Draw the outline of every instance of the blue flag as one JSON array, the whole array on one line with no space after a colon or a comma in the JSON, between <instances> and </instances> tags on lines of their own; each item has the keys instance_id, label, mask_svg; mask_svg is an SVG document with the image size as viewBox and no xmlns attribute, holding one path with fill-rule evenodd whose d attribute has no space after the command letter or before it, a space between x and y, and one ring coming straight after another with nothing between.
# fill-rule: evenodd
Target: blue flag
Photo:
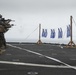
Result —
<instances>
[{"instance_id":1,"label":"blue flag","mask_svg":"<svg viewBox=\"0 0 76 75\"><path fill-rule=\"evenodd\" d=\"M51 34L50 38L55 38L55 29L51 29Z\"/></svg>"},{"instance_id":2,"label":"blue flag","mask_svg":"<svg viewBox=\"0 0 76 75\"><path fill-rule=\"evenodd\" d=\"M60 38L64 37L63 36L63 32L61 27L60 29Z\"/></svg>"},{"instance_id":3,"label":"blue flag","mask_svg":"<svg viewBox=\"0 0 76 75\"><path fill-rule=\"evenodd\" d=\"M62 28L58 28L58 38L62 38L63 34Z\"/></svg>"},{"instance_id":4,"label":"blue flag","mask_svg":"<svg viewBox=\"0 0 76 75\"><path fill-rule=\"evenodd\" d=\"M55 38L55 29L53 29L53 38Z\"/></svg>"},{"instance_id":5,"label":"blue flag","mask_svg":"<svg viewBox=\"0 0 76 75\"><path fill-rule=\"evenodd\" d=\"M42 29L42 37L44 37L45 36L44 29Z\"/></svg>"},{"instance_id":6,"label":"blue flag","mask_svg":"<svg viewBox=\"0 0 76 75\"><path fill-rule=\"evenodd\" d=\"M53 30L51 28L51 34L50 38L53 38Z\"/></svg>"},{"instance_id":7,"label":"blue flag","mask_svg":"<svg viewBox=\"0 0 76 75\"><path fill-rule=\"evenodd\" d=\"M45 37L47 37L47 29L45 29Z\"/></svg>"},{"instance_id":8,"label":"blue flag","mask_svg":"<svg viewBox=\"0 0 76 75\"><path fill-rule=\"evenodd\" d=\"M71 33L70 26L71 25L68 25L67 28L67 37L70 37L71 35L71 34L70 31Z\"/></svg>"},{"instance_id":9,"label":"blue flag","mask_svg":"<svg viewBox=\"0 0 76 75\"><path fill-rule=\"evenodd\" d=\"M47 29L42 29L42 37L47 37Z\"/></svg>"},{"instance_id":10,"label":"blue flag","mask_svg":"<svg viewBox=\"0 0 76 75\"><path fill-rule=\"evenodd\" d=\"M60 38L60 29L58 27L58 38Z\"/></svg>"}]
</instances>

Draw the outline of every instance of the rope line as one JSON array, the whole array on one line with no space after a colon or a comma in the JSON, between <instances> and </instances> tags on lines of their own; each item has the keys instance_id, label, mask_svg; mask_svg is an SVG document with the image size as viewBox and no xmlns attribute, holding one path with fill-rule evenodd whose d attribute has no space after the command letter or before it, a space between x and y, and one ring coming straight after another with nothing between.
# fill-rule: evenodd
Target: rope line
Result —
<instances>
[{"instance_id":1,"label":"rope line","mask_svg":"<svg viewBox=\"0 0 76 75\"><path fill-rule=\"evenodd\" d=\"M30 33L25 39L25 40L29 38L31 34L37 30L38 28L38 27Z\"/></svg>"},{"instance_id":2,"label":"rope line","mask_svg":"<svg viewBox=\"0 0 76 75\"><path fill-rule=\"evenodd\" d=\"M76 27L76 23L73 17L73 21Z\"/></svg>"}]
</instances>

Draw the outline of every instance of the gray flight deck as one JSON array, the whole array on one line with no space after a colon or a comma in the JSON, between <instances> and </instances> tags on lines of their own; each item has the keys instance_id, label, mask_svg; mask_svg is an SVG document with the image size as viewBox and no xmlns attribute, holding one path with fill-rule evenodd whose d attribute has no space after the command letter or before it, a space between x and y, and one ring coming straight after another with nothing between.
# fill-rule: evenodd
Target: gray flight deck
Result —
<instances>
[{"instance_id":1,"label":"gray flight deck","mask_svg":"<svg viewBox=\"0 0 76 75\"><path fill-rule=\"evenodd\" d=\"M5 52L3 52L0 56L0 75L76 75L76 48L66 48L63 44L62 46L57 44L43 44L39 45L34 43L7 43L7 47Z\"/></svg>"}]
</instances>

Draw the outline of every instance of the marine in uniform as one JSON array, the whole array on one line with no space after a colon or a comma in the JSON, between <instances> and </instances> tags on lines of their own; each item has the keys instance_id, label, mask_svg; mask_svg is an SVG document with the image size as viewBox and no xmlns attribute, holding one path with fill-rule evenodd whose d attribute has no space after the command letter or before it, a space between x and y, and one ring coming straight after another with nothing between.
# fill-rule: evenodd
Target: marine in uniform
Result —
<instances>
[{"instance_id":1,"label":"marine in uniform","mask_svg":"<svg viewBox=\"0 0 76 75\"><path fill-rule=\"evenodd\" d=\"M6 20L5 17L4 19L0 13L0 52L4 49L6 48L6 41L4 35L4 33L8 31L10 27L11 28L12 26L14 25L9 23L13 20L9 19Z\"/></svg>"}]
</instances>

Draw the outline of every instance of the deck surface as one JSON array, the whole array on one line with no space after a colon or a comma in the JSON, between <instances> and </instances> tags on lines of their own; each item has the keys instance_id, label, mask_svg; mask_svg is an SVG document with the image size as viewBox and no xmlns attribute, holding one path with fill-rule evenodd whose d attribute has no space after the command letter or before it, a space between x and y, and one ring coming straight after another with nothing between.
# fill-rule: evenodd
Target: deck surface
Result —
<instances>
[{"instance_id":1,"label":"deck surface","mask_svg":"<svg viewBox=\"0 0 76 75\"><path fill-rule=\"evenodd\" d=\"M7 44L7 46L6 51L1 54L0 57L0 75L76 75L76 49L74 48L67 48L63 46L51 44L43 44L39 45L35 44L16 44L16 43L14 44L11 43Z\"/></svg>"}]
</instances>

